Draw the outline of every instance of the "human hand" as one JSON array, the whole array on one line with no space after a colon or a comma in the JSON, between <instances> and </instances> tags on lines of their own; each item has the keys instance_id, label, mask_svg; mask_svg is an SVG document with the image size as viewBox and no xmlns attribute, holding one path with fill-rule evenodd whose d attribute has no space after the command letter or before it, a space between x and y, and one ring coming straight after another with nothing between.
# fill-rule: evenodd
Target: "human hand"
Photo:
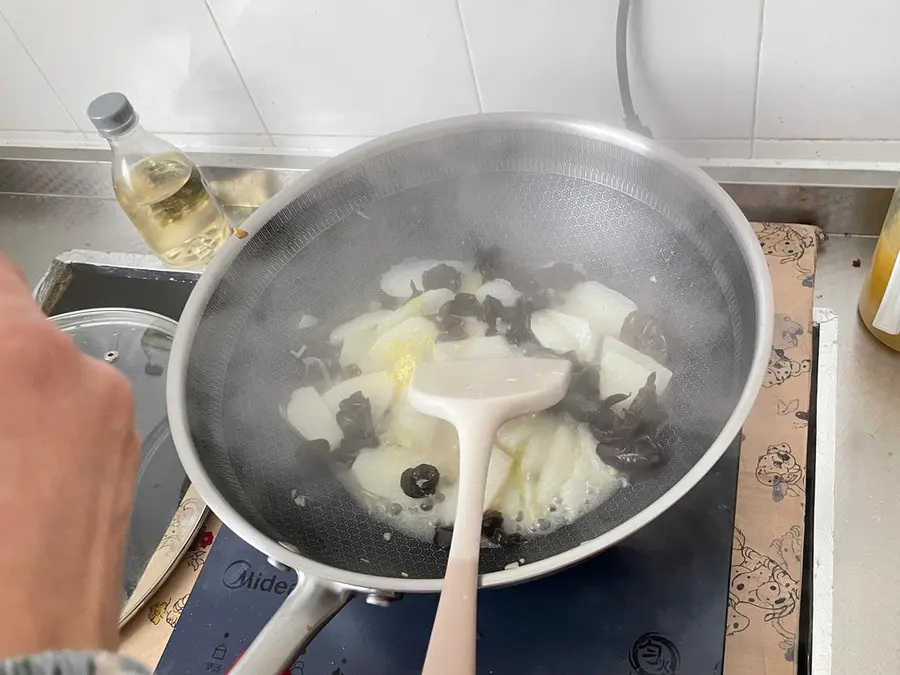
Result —
<instances>
[{"instance_id":1,"label":"human hand","mask_svg":"<svg viewBox=\"0 0 900 675\"><path fill-rule=\"evenodd\" d=\"M115 649L117 645L117 622L122 599L123 560L140 448L133 417L133 402L128 381L110 365L82 354L71 339L48 322L33 300L25 281L11 263L0 254L0 512L2 518L0 550L0 658L55 649Z\"/></svg>"}]
</instances>

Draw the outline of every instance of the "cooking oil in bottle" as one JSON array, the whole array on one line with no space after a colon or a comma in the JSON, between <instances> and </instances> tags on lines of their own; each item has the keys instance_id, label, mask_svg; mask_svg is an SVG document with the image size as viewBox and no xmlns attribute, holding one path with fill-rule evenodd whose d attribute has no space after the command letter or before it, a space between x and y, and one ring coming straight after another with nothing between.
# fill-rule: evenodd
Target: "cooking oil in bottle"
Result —
<instances>
[{"instance_id":1,"label":"cooking oil in bottle","mask_svg":"<svg viewBox=\"0 0 900 675\"><path fill-rule=\"evenodd\" d=\"M197 167L182 153L170 144L144 130L138 123L137 115L125 96L118 93L108 93L94 100L88 108L88 114L98 130L109 141L113 154L112 171L115 194L119 203L153 251L168 264L185 267L203 266L216 252L228 237L230 228L220 207L212 196Z\"/></svg>"},{"instance_id":2,"label":"cooking oil in bottle","mask_svg":"<svg viewBox=\"0 0 900 675\"><path fill-rule=\"evenodd\" d=\"M120 178L115 184L115 193L121 206L148 243L162 259L173 265L190 266L204 263L217 251L229 233L229 228L221 210L207 189L196 166L186 163L181 155L171 153L145 158L132 167L128 175Z\"/></svg>"},{"instance_id":3,"label":"cooking oil in bottle","mask_svg":"<svg viewBox=\"0 0 900 675\"><path fill-rule=\"evenodd\" d=\"M898 188L891 202L859 300L859 314L865 325L878 340L895 350L900 351L900 266L897 261L900 250L900 188Z\"/></svg>"}]
</instances>

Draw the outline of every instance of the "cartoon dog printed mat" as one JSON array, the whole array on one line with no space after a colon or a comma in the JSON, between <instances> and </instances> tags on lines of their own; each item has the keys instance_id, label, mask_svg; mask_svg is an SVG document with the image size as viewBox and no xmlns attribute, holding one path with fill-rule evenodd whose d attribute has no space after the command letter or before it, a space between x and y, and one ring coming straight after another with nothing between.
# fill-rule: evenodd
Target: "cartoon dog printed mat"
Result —
<instances>
[{"instance_id":1,"label":"cartoon dog printed mat","mask_svg":"<svg viewBox=\"0 0 900 675\"><path fill-rule=\"evenodd\" d=\"M806 450L812 350L811 327L818 230L810 226L767 223L753 225L769 265L775 297L775 331L768 369L759 395L743 429L727 613L724 670L725 675L793 675L797 672L796 639L798 631L806 485Z\"/></svg>"},{"instance_id":2,"label":"cartoon dog printed mat","mask_svg":"<svg viewBox=\"0 0 900 675\"><path fill-rule=\"evenodd\" d=\"M161 586L135 617L120 630L120 652L145 664L153 672L175 627L218 533L221 524L217 517L209 513L189 549L165 583ZM168 543L164 538L159 547L166 547Z\"/></svg>"}]
</instances>

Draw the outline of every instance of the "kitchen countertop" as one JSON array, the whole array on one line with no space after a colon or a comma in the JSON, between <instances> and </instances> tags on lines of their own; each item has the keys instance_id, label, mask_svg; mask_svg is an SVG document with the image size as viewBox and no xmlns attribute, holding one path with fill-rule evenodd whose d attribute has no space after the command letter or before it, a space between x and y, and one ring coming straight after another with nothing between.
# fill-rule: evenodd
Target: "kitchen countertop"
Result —
<instances>
[{"instance_id":1,"label":"kitchen countertop","mask_svg":"<svg viewBox=\"0 0 900 675\"><path fill-rule=\"evenodd\" d=\"M900 519L900 448L896 442L900 420L900 387L893 382L900 356L878 343L857 319L856 311L857 295L875 246L875 238L834 236L822 245L815 288L817 306L833 309L839 316L839 388L836 465L833 674L848 675L863 672L894 672L900 662L900 623L897 619L900 590L894 586L896 560L900 559L900 538L892 528ZM60 197L0 195L0 248L23 268L32 286L37 283L57 253L76 248L135 253L148 253L147 247L113 200L88 197ZM861 267L854 268L851 261L861 259Z\"/></svg>"},{"instance_id":2,"label":"kitchen countertop","mask_svg":"<svg viewBox=\"0 0 900 675\"><path fill-rule=\"evenodd\" d=\"M900 388L897 375L900 355L881 344L867 330L857 315L857 300L877 239L872 237L832 236L821 248L815 287L815 305L832 309L838 314L838 385L835 484L833 674L896 673L900 663L900 622L898 616L897 562L900 558L900 536L895 528L900 519ZM855 259L862 261L860 267L852 267Z\"/></svg>"}]
</instances>

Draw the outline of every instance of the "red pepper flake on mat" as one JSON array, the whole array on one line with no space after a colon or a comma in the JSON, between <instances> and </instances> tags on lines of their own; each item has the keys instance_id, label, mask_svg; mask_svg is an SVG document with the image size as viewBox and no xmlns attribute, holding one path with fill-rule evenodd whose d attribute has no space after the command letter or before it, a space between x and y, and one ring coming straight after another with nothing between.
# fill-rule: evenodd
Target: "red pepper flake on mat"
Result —
<instances>
[{"instance_id":1,"label":"red pepper flake on mat","mask_svg":"<svg viewBox=\"0 0 900 675\"><path fill-rule=\"evenodd\" d=\"M852 266L855 268L859 268L861 265L861 260L859 259L854 259L852 262Z\"/></svg>"},{"instance_id":2,"label":"red pepper flake on mat","mask_svg":"<svg viewBox=\"0 0 900 675\"><path fill-rule=\"evenodd\" d=\"M196 550L208 548L214 542L214 535L212 531L207 530L198 534L195 538L191 546L191 550Z\"/></svg>"}]
</instances>

